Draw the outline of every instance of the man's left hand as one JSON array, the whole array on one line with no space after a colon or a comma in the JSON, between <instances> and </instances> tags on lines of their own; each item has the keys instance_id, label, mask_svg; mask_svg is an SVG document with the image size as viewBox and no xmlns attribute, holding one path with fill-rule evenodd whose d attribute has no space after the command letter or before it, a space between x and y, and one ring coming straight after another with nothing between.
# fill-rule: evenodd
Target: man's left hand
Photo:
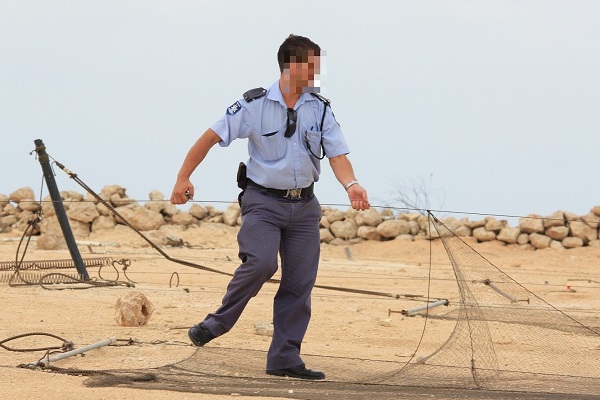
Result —
<instances>
[{"instance_id":1,"label":"man's left hand","mask_svg":"<svg viewBox=\"0 0 600 400\"><path fill-rule=\"evenodd\" d=\"M348 195L352 208L356 210L365 210L370 208L370 204L368 198L366 190L359 184L355 184L348 188Z\"/></svg>"}]
</instances>

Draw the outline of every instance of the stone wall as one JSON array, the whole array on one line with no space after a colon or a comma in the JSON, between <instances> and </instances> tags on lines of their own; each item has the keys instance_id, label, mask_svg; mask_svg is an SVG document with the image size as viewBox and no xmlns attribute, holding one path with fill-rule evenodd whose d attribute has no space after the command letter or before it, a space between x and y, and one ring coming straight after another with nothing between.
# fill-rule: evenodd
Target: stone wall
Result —
<instances>
[{"instance_id":1,"label":"stone wall","mask_svg":"<svg viewBox=\"0 0 600 400\"><path fill-rule=\"evenodd\" d=\"M581 216L565 211L559 211L546 216L531 214L520 218L518 226L512 228L506 220L499 220L491 216L479 220L459 219L451 217L441 218L442 222L458 236L473 237L479 242L498 241L507 245L535 249L553 248L558 249L567 249L585 246L600 246L599 234L600 206L595 206L588 214ZM434 228L431 232L427 216L417 213L395 215L391 209L372 209L360 212L351 209L344 211L323 206L323 214L320 225L321 241L332 244L346 244L369 240L426 240L439 238ZM176 229L184 230L205 223L220 223L235 227L242 223L238 203L233 203L223 211L195 203L186 212L167 202L163 193L152 191L149 195L149 201L141 204L126 196L126 189L118 185L110 185L103 188L99 196L114 207L119 214L133 226L141 231L153 233ZM23 234L37 211L41 207L43 218L36 229L29 231L29 235L39 235L38 245L47 248L58 247L60 240L60 229L50 197L44 198L41 203L35 200L33 189L26 187L17 190L8 196L0 194L0 232L7 233ZM92 232L114 228L125 223L113 215L108 208L91 195L83 195L75 191L62 191L61 197L75 237L79 239L86 238ZM169 244L164 235L154 235L159 244Z\"/></svg>"}]
</instances>

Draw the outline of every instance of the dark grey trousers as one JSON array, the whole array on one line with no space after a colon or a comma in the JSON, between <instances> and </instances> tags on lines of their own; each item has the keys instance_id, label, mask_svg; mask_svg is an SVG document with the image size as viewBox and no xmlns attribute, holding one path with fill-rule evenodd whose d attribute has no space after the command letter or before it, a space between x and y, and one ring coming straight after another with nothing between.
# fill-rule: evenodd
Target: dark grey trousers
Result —
<instances>
[{"instance_id":1,"label":"dark grey trousers","mask_svg":"<svg viewBox=\"0 0 600 400\"><path fill-rule=\"evenodd\" d=\"M274 332L267 359L267 369L280 369L292 367L303 363L300 354L301 343L308 326L311 314L311 292L316 279L320 252L319 222L321 217L321 208L315 196L303 199L281 198L267 193L263 190L249 186L242 198L242 225L238 234L239 254L242 263L235 272L229 284L221 305L217 311L208 315L204 321L205 326L216 336L222 335L230 330L237 321L250 299L257 294L264 283L278 270L278 251L281 257L281 283L274 299L273 312Z\"/></svg>"}]
</instances>

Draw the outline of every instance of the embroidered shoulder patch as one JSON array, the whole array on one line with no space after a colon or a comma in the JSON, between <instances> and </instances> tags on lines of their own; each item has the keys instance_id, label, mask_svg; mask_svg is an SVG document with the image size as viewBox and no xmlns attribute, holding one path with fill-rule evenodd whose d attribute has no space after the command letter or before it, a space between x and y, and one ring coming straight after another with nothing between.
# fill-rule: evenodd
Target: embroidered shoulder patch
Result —
<instances>
[{"instance_id":1,"label":"embroidered shoulder patch","mask_svg":"<svg viewBox=\"0 0 600 400\"><path fill-rule=\"evenodd\" d=\"M236 101L236 102L229 107L228 107L226 112L230 115L234 115L236 113L241 109L241 105L239 101Z\"/></svg>"}]
</instances>

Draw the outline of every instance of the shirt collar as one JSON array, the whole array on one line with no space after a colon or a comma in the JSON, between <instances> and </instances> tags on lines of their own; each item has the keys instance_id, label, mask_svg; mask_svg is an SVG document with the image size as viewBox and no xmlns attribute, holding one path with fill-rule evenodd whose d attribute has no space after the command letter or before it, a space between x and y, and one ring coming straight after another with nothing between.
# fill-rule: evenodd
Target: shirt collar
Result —
<instances>
[{"instance_id":1,"label":"shirt collar","mask_svg":"<svg viewBox=\"0 0 600 400\"><path fill-rule=\"evenodd\" d=\"M267 96L268 99L279 102L283 106L287 108L280 89L279 86L279 80L276 80L269 89ZM316 98L309 93L304 93L300 95L295 107L296 108L298 107L307 101L312 101Z\"/></svg>"}]
</instances>

